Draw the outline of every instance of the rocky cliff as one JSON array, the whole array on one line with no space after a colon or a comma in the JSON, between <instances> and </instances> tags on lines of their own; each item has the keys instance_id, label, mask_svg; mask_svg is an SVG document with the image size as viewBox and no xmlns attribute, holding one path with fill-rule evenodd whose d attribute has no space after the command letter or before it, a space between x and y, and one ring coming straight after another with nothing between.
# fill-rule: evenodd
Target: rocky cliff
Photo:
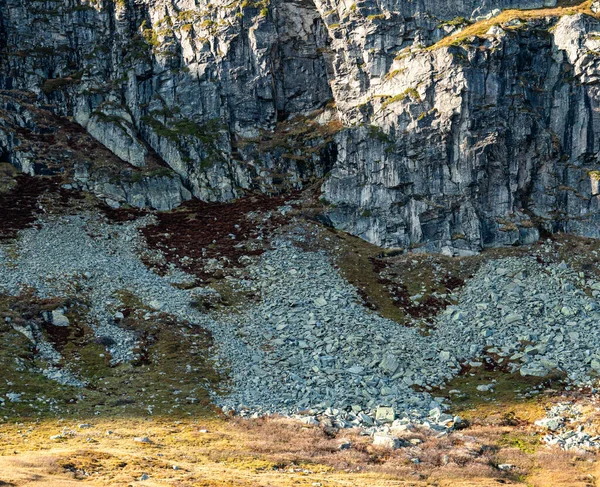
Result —
<instances>
[{"instance_id":1,"label":"rocky cliff","mask_svg":"<svg viewBox=\"0 0 600 487\"><path fill-rule=\"evenodd\" d=\"M193 195L204 200L228 200L253 189L272 194L323 180L323 196L328 218L334 225L383 246L420 248L464 254L489 246L531 242L547 232L565 231L600 237L598 214L599 146L598 92L600 28L593 3L545 0L397 0L353 2L261 0L207 1L199 0L5 0L0 3L0 82L5 110L0 125L0 147L4 158L30 173L65 170L76 184L109 195L112 201L169 208ZM69 137L75 121L123 166L113 171L126 177L95 177L97 164L83 151L75 165L69 155L49 165L40 154L30 151L24 164L23 149L51 131L55 138ZM61 121L41 131L36 119L42 112ZM75 130L74 146L85 136Z\"/></svg>"}]
</instances>

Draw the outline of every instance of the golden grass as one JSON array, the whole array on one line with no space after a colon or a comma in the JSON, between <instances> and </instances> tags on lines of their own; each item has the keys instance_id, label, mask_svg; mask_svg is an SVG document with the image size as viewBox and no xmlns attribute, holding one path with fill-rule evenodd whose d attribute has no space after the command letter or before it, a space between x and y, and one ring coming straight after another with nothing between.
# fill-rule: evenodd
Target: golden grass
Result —
<instances>
[{"instance_id":1,"label":"golden grass","mask_svg":"<svg viewBox=\"0 0 600 487\"><path fill-rule=\"evenodd\" d=\"M427 49L432 50L459 44L472 37L482 36L488 32L491 27L509 22L516 19L526 21L539 18L558 17L570 15L581 14L594 15L590 8L593 0L587 0L578 5L570 6L561 6L554 8L546 8L527 10L521 10L513 9L504 11L495 17L490 19L477 22L469 26L457 33L446 37Z\"/></svg>"},{"instance_id":2,"label":"golden grass","mask_svg":"<svg viewBox=\"0 0 600 487\"><path fill-rule=\"evenodd\" d=\"M25 486L72 486L82 481L91 486L134 486L144 473L150 477L140 486L237 486L258 487L319 486L420 487L430 486L481 487L501 485L548 487L598 485L592 479L598 474L595 456L567 453L540 447L531 450L521 447L517 439L529 437L534 444L537 440L536 432L528 427L475 426L442 438L423 432L405 432L405 439L421 440L421 445L390 451L373 448L370 439L353 430L332 433L285 419L227 420L216 419L175 421L165 418L139 419L87 419L92 428L80 429L74 419L0 425L0 485ZM516 470L507 473L494 468L498 463L512 463ZM342 438L350 440L353 448L341 452L337 446ZM137 436L148 436L153 443L146 444L133 441ZM50 436L63 433L64 439L50 440ZM415 457L420 459L418 466L411 461Z\"/></svg>"}]
</instances>

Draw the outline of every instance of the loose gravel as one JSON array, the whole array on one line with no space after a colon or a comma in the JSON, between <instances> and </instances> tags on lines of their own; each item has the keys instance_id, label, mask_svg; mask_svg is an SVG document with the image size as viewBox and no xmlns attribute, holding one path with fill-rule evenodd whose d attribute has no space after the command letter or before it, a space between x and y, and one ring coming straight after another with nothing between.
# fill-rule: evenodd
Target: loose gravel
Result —
<instances>
[{"instance_id":1,"label":"loose gravel","mask_svg":"<svg viewBox=\"0 0 600 487\"><path fill-rule=\"evenodd\" d=\"M237 284L250 291L260 292L261 300L238 314L205 314L191 305L198 295L214 293L210 288L180 289L174 285L191 279L175 269L162 277L145 266L139 256L146 249L138 229L152 221L147 218L121 224L108 224L97 217L78 215L42 222L39 228L21 231L18 242L0 246L0 291L17 296L27 285L43 297L80 295L91 306L87 321L98 337L111 338L109 350L114 363L130 361L135 355L135 333L120 326L114 314L121 304L117 293L127 289L150 308L210 330L214 336L216 365L230 372L231 394L213 397L225 410L245 411L257 414L276 413L291 414L303 410L324 411L348 425L370 423L379 406L389 406L408 417L439 417L446 407L443 397L435 398L432 391L456 375L463 366L480 367L490 354L510 370L524 375L545 376L554 370L563 371L574 384L592 384L590 376L600 369L600 342L598 302L600 283L588 281L565 265L543 265L531 257L511 258L488 262L464 288L457 303L429 322L426 333L415 327L406 327L381 317L363 306L354 288L341 278L324 252L301 251L289 238L273 242L273 247L247 268L248 277ZM55 376L50 362L46 376Z\"/></svg>"}]
</instances>

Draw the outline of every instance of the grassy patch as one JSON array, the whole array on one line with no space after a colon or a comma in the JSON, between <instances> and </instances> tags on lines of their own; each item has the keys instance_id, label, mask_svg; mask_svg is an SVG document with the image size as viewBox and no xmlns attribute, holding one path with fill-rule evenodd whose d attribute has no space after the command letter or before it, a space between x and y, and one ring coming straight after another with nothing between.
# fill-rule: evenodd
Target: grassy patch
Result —
<instances>
[{"instance_id":1,"label":"grassy patch","mask_svg":"<svg viewBox=\"0 0 600 487\"><path fill-rule=\"evenodd\" d=\"M524 377L517 373L513 374L497 369L493 370L486 369L485 365L473 369L455 378L446 385L443 394L450 399L453 406L453 411L472 422L482 422L486 424L509 425L516 425L522 422L529 423L544 415L544 408L547 398L543 393L545 389L560 383L563 377L557 373L544 378L536 377ZM478 386L494 383L493 391L485 392L477 390ZM453 391L460 391L460 394L449 394Z\"/></svg>"},{"instance_id":2,"label":"grassy patch","mask_svg":"<svg viewBox=\"0 0 600 487\"><path fill-rule=\"evenodd\" d=\"M90 485L135 485L144 473L148 476L147 485L167 485L224 487L234 485L252 487L276 485L280 487L340 486L405 487L449 486L458 487L485 487L504 484L522 487L533 485L540 487L583 487L591 484L577 481L593 473L596 467L592 456L579 456L537 448L527 433L474 428L442 439L412 433L411 438L421 441L419 447L388 451L374 449L369 438L351 430L330 436L320 429L281 419L259 420L177 420L161 417L141 419L89 418L89 428L80 429L74 420L42 421L34 423L0 424L0 478L16 486L26 486L33 474L40 485L70 486L83 479ZM515 472L505 473L494 467L501 462L516 465ZM341 437L351 442L351 449L340 451L338 447ZM136 443L134 437L147 436L151 444ZM57 433L63 437L59 440L48 440ZM420 458L416 468L413 458Z\"/></svg>"},{"instance_id":3,"label":"grassy patch","mask_svg":"<svg viewBox=\"0 0 600 487\"><path fill-rule=\"evenodd\" d=\"M385 99L381 106L381 110L392 104L398 102L406 100L408 98L415 102L421 102L421 98L418 92L415 88L408 88L403 92L399 94Z\"/></svg>"},{"instance_id":4,"label":"grassy patch","mask_svg":"<svg viewBox=\"0 0 600 487\"><path fill-rule=\"evenodd\" d=\"M23 395L21 401L0 406L0 415L11 417L48 417L54 415L111 415L132 416L166 414L176 417L213 415L214 411L208 390L218 390L224 377L215 371L210 356L212 338L206 330L183 323L164 313L151 313L140 304L133 295L124 291L121 296L123 304L121 310L125 317L119 325L126 329L133 330L138 338L137 360L129 364L112 365L108 349L113 342L110 338L96 337L86 321L86 306L71 307L67 315L71 321L70 327L57 327L45 322L41 313L46 310L56 309L61 304L54 300L38 300L32 296L4 297L0 298L0 315L2 319L0 359L3 375L0 385L0 395L12 392ZM6 315L15 323L36 321L42 326L47 339L64 358L63 364L87 383L85 388L62 386L45 378L39 371L48 366L40 360L34 347L23 335L4 322Z\"/></svg>"},{"instance_id":5,"label":"grassy patch","mask_svg":"<svg viewBox=\"0 0 600 487\"><path fill-rule=\"evenodd\" d=\"M578 5L570 6L561 6L554 8L546 8L527 10L507 10L490 19L477 22L467 27L456 34L446 37L427 49L432 50L455 45L461 45L468 39L472 37L478 37L487 33L491 27L504 24L514 20L520 20L525 21L542 18L553 17L559 17L581 13L590 15L594 15L590 9L593 0L586 0Z\"/></svg>"}]
</instances>

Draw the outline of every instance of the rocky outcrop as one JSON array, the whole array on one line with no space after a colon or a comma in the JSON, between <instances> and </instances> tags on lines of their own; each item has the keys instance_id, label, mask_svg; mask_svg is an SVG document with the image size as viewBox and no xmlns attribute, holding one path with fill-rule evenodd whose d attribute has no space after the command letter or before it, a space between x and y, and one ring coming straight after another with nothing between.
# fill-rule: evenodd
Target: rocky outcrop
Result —
<instances>
[{"instance_id":1,"label":"rocky outcrop","mask_svg":"<svg viewBox=\"0 0 600 487\"><path fill-rule=\"evenodd\" d=\"M597 72L599 59L595 51L600 23L588 15L576 15L550 20L545 18L494 26L483 36L461 39L449 46L417 52L395 60L387 79L369 91L368 100L361 111L372 125L342 132L338 137L340 157L323 189L331 205L330 216L335 225L382 245L395 247L424 246L427 250L470 251L493 245L527 243L538 238L541 232L567 231L594 237L599 237L598 202L599 141Z\"/></svg>"},{"instance_id":2,"label":"rocky outcrop","mask_svg":"<svg viewBox=\"0 0 600 487\"><path fill-rule=\"evenodd\" d=\"M262 132L274 129L279 122L319 110L332 98L325 60L320 53L327 43L327 32L312 2L216 2L148 0L142 2L103 0L96 2L69 0L65 2L8 0L0 8L1 22L7 55L1 64L0 87L32 91L44 102L51 104L58 114L71 116L99 141L122 159L138 167L146 165L147 145L182 177L195 196L210 200L224 200L240 195L240 189L278 187L292 173L302 179L324 176L320 153L325 141L309 143L315 150L314 156L285 151L272 151L266 156L256 143ZM287 139L276 144L287 149Z\"/></svg>"},{"instance_id":3,"label":"rocky outcrop","mask_svg":"<svg viewBox=\"0 0 600 487\"><path fill-rule=\"evenodd\" d=\"M5 91L0 93L0 157L4 162L8 162L26 174L62 175L68 188L83 189L94 193L114 207L126 204L138 207L150 207L162 210L170 210L193 197L184 185L181 177L169 168L160 164L155 155L147 154L147 164L142 168L137 168L126 163L95 140L77 124L36 105L34 96Z\"/></svg>"},{"instance_id":4,"label":"rocky outcrop","mask_svg":"<svg viewBox=\"0 0 600 487\"><path fill-rule=\"evenodd\" d=\"M9 0L0 5L3 55L0 62L0 88L28 91L58 116L70 116L121 160L143 170L157 157L178 175L149 186L139 181L116 188L102 184L106 193L137 204L167 208L191 194L204 200L228 200L252 189L274 194L324 178L323 195L332 224L380 245L467 254L487 246L532 242L546 232L567 231L599 237L597 214L598 166L596 68L598 23L588 3L521 14L511 12L486 21L503 10L555 7L556 0L435 0L341 3L328 0L206 2L199 0L68 0L64 2ZM2 142L4 152L14 159L14 143ZM16 139L8 131L3 140Z\"/></svg>"}]
</instances>

